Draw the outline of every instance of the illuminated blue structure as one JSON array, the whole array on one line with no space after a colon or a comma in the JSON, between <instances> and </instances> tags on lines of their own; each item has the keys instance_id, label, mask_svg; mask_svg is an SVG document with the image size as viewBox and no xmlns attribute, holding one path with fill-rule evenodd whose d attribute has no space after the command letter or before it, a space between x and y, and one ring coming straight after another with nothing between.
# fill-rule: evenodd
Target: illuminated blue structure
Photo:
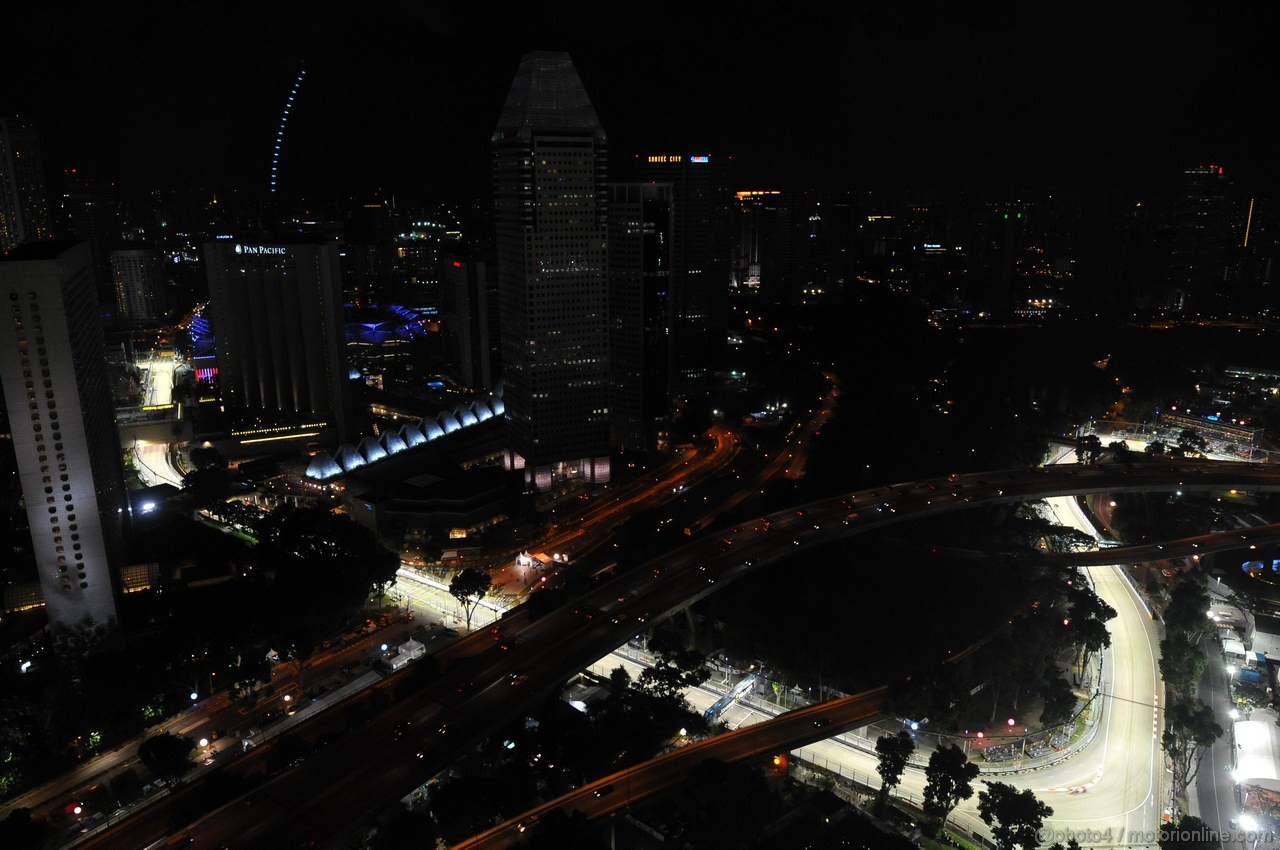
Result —
<instances>
[{"instance_id":1,"label":"illuminated blue structure","mask_svg":"<svg viewBox=\"0 0 1280 850\"><path fill-rule=\"evenodd\" d=\"M433 419L425 419L418 423L405 423L397 429L384 431L380 437L366 436L359 441L358 445L344 444L332 456L325 452L315 455L306 468L305 477L317 481L327 481L359 468L429 443L455 432L501 415L505 408L502 399L503 387L501 383L488 399L459 404L452 410L442 411Z\"/></svg>"}]
</instances>

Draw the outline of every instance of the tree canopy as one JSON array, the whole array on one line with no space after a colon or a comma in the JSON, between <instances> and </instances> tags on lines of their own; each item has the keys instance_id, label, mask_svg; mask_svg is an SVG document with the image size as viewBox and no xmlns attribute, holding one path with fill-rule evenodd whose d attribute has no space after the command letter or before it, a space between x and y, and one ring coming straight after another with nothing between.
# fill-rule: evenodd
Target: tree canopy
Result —
<instances>
[{"instance_id":1,"label":"tree canopy","mask_svg":"<svg viewBox=\"0 0 1280 850\"><path fill-rule=\"evenodd\" d=\"M491 588L491 580L488 574L483 571L472 568L462 570L455 575L450 583L449 592L461 605L465 615L467 629L470 630L473 615L482 600L489 592Z\"/></svg>"},{"instance_id":2,"label":"tree canopy","mask_svg":"<svg viewBox=\"0 0 1280 850\"><path fill-rule=\"evenodd\" d=\"M978 808L981 819L990 827L1000 850L1012 850L1016 847L1032 850L1040 845L1039 833L1043 825L1044 818L1052 816L1053 809L1038 799L1030 789L1020 791L1009 784L986 780L987 790L979 792Z\"/></svg>"},{"instance_id":3,"label":"tree canopy","mask_svg":"<svg viewBox=\"0 0 1280 850\"><path fill-rule=\"evenodd\" d=\"M191 738L183 736L176 736L169 733L161 733L143 741L138 750L139 759L156 777L172 778L182 775L191 768L190 754L195 750L195 744Z\"/></svg>"},{"instance_id":4,"label":"tree canopy","mask_svg":"<svg viewBox=\"0 0 1280 850\"><path fill-rule=\"evenodd\" d=\"M953 744L936 750L931 754L926 770L923 809L926 815L937 820L939 833L945 829L945 823L951 812L960 802L973 796L974 790L971 783L979 773L978 766L970 762L963 750Z\"/></svg>"},{"instance_id":5,"label":"tree canopy","mask_svg":"<svg viewBox=\"0 0 1280 850\"><path fill-rule=\"evenodd\" d=\"M915 744L908 732L900 731L892 735L882 735L877 739L875 747L878 761L877 770L883 783L877 793L876 805L877 811L882 811L893 787L898 785L911 755L915 749Z\"/></svg>"}]
</instances>

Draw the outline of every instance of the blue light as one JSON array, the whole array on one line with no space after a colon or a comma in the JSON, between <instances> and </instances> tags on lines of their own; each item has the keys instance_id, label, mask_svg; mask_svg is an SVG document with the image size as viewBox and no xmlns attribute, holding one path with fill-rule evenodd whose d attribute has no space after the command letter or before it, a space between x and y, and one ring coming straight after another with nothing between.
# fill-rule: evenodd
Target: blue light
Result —
<instances>
[{"instance_id":1,"label":"blue light","mask_svg":"<svg viewBox=\"0 0 1280 850\"><path fill-rule=\"evenodd\" d=\"M1210 421L1219 421L1219 416L1215 414L1209 414L1205 418Z\"/></svg>"},{"instance_id":2,"label":"blue light","mask_svg":"<svg viewBox=\"0 0 1280 850\"><path fill-rule=\"evenodd\" d=\"M690 156L690 163L709 163L711 157L704 155L700 156Z\"/></svg>"}]
</instances>

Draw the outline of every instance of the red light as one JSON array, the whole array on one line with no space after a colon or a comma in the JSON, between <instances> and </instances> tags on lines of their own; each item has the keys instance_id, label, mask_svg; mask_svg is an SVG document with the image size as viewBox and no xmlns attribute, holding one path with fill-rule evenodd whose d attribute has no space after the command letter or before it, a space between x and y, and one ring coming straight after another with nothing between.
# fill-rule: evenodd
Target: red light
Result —
<instances>
[{"instance_id":1,"label":"red light","mask_svg":"<svg viewBox=\"0 0 1280 850\"><path fill-rule=\"evenodd\" d=\"M454 268L461 268L462 264L458 261L453 261L453 263L452 264Z\"/></svg>"}]
</instances>

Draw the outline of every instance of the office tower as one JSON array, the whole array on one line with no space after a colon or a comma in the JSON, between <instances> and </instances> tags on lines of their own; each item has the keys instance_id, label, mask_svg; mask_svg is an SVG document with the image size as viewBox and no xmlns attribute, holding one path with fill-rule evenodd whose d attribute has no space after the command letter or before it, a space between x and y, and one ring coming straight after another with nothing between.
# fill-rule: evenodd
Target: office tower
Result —
<instances>
[{"instance_id":1,"label":"office tower","mask_svg":"<svg viewBox=\"0 0 1280 850\"><path fill-rule=\"evenodd\" d=\"M21 118L0 118L0 252L5 252L24 242L44 240L50 238L50 220L47 194L35 123Z\"/></svg>"},{"instance_id":2,"label":"office tower","mask_svg":"<svg viewBox=\"0 0 1280 850\"><path fill-rule=\"evenodd\" d=\"M757 295L761 289L765 259L776 257L778 240L777 209L781 194L779 190L744 190L735 192L734 220L733 275L737 288L745 294Z\"/></svg>"},{"instance_id":3,"label":"office tower","mask_svg":"<svg viewBox=\"0 0 1280 850\"><path fill-rule=\"evenodd\" d=\"M159 251L152 248L138 247L113 250L108 255L118 317L132 325L155 320L162 314L160 295L164 282L164 261Z\"/></svg>"},{"instance_id":4,"label":"office tower","mask_svg":"<svg viewBox=\"0 0 1280 850\"><path fill-rule=\"evenodd\" d=\"M463 384L473 389L493 389L490 361L487 279L486 264L461 249L447 254L443 270L440 319L447 362L452 366Z\"/></svg>"},{"instance_id":5,"label":"office tower","mask_svg":"<svg viewBox=\"0 0 1280 850\"><path fill-rule=\"evenodd\" d=\"M394 253L396 270L400 286L397 296L402 303L423 311L427 315L438 314L443 298L441 290L442 255L447 229L446 223L434 217L419 213L412 216L407 226L396 236Z\"/></svg>"},{"instance_id":6,"label":"office tower","mask_svg":"<svg viewBox=\"0 0 1280 850\"><path fill-rule=\"evenodd\" d=\"M502 353L510 467L526 469L525 482L545 491L557 480L578 477L593 484L609 481L606 240L606 136L568 54L534 51L523 57L492 138L497 267L501 307Z\"/></svg>"},{"instance_id":7,"label":"office tower","mask_svg":"<svg viewBox=\"0 0 1280 850\"><path fill-rule=\"evenodd\" d=\"M622 451L665 449L671 406L670 378L671 310L670 280L673 215L672 187L668 184L641 183L637 184L609 184L609 250L610 404L613 446Z\"/></svg>"},{"instance_id":8,"label":"office tower","mask_svg":"<svg viewBox=\"0 0 1280 850\"><path fill-rule=\"evenodd\" d=\"M112 574L120 565L124 500L119 444L90 267L90 252L85 243L45 242L22 246L0 261L0 302L6 306L5 330L0 333L0 371L40 581L51 626L56 632L86 626L111 628L117 620Z\"/></svg>"},{"instance_id":9,"label":"office tower","mask_svg":"<svg viewBox=\"0 0 1280 850\"><path fill-rule=\"evenodd\" d=\"M995 288L992 304L993 310L1000 316L1007 316L1014 310L1015 300L1013 289L1014 280L1017 275L1018 259L1023 249L1025 236L1025 223L1023 214L1019 209L1006 208L1000 212L996 232L998 256L996 267Z\"/></svg>"},{"instance_id":10,"label":"office tower","mask_svg":"<svg viewBox=\"0 0 1280 850\"><path fill-rule=\"evenodd\" d=\"M1187 169L1184 173L1183 191L1174 209L1174 221L1168 266L1166 303L1176 309L1194 308L1198 310L1212 307L1213 303L1226 295L1223 285L1227 264L1227 250L1231 240L1231 214L1229 194L1230 183L1222 167L1211 165Z\"/></svg>"},{"instance_id":11,"label":"office tower","mask_svg":"<svg viewBox=\"0 0 1280 850\"><path fill-rule=\"evenodd\" d=\"M700 154L661 154L636 157L639 179L672 185L673 211L671 284L672 302L672 336L671 355L672 391L683 394L704 384L722 358L727 334L727 302L730 283L731 215L726 158Z\"/></svg>"},{"instance_id":12,"label":"office tower","mask_svg":"<svg viewBox=\"0 0 1280 850\"><path fill-rule=\"evenodd\" d=\"M276 245L222 242L206 243L205 250L222 401L231 421L231 434L243 444L286 448L290 440L342 441L346 438L348 409L348 375L344 353L341 276L336 243Z\"/></svg>"},{"instance_id":13,"label":"office tower","mask_svg":"<svg viewBox=\"0 0 1280 850\"><path fill-rule=\"evenodd\" d=\"M91 262L97 286L99 302L105 304L112 301L112 274L109 259L110 249L122 239L119 192L114 181L92 178L75 169L65 171L65 192L63 198L64 213L72 233L76 239L89 242Z\"/></svg>"}]
</instances>

